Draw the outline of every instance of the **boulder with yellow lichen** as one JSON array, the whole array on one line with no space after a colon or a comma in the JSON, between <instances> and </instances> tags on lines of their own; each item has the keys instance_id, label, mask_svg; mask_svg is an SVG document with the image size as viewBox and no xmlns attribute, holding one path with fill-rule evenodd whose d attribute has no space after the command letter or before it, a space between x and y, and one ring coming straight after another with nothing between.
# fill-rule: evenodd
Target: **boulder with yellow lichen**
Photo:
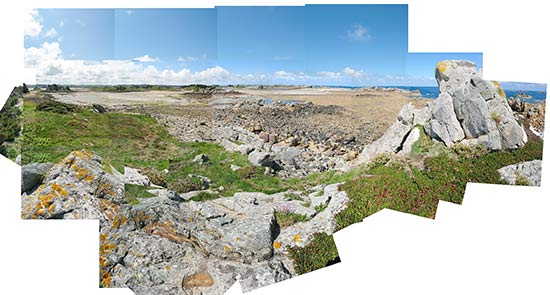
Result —
<instances>
[{"instance_id":1,"label":"boulder with yellow lichen","mask_svg":"<svg viewBox=\"0 0 550 295\"><path fill-rule=\"evenodd\" d=\"M248 291L284 280L297 275L288 248L305 246L320 232L331 234L335 229L335 215L345 207L348 200L345 192L340 192L337 184L318 188L310 194L290 197L286 192L271 194L252 192L241 192L229 197L200 201L175 200L166 194L141 199L137 205L128 204L124 198L124 185L126 178L118 173L106 172L101 158L92 152L84 150L73 152L45 173L42 184L29 195L22 194L22 219L98 219L100 223L100 245L99 249L100 285L104 287L128 287L137 294L223 294L237 281L241 282L242 290ZM284 226L280 224L275 212L305 217L295 223Z\"/></svg>"},{"instance_id":2,"label":"boulder with yellow lichen","mask_svg":"<svg viewBox=\"0 0 550 295\"><path fill-rule=\"evenodd\" d=\"M100 157L87 150L73 151L59 163L55 165L45 173L43 181L30 195L23 194L21 217L25 219L105 219L100 204L100 200L114 204L121 204L126 202L124 198L124 184L117 178L103 169Z\"/></svg>"}]
</instances>

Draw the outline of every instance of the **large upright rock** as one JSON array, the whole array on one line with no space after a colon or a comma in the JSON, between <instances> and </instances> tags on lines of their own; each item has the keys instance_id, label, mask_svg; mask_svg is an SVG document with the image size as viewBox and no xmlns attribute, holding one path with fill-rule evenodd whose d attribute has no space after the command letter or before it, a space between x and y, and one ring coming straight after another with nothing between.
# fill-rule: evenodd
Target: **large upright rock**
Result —
<instances>
[{"instance_id":1,"label":"large upright rock","mask_svg":"<svg viewBox=\"0 0 550 295\"><path fill-rule=\"evenodd\" d=\"M523 146L526 141L526 136L522 127L517 123L507 102L504 92L498 83L482 80L474 64L468 61L445 60L438 63L435 72L440 91L440 96L448 100L444 94L448 94L452 99L454 111L466 138L472 142L484 145L494 150L507 149L513 149ZM452 115L446 120L440 117L436 122L455 125L454 119ZM451 141L441 138L448 146ZM437 105L438 101L433 103Z\"/></svg>"},{"instance_id":2,"label":"large upright rock","mask_svg":"<svg viewBox=\"0 0 550 295\"><path fill-rule=\"evenodd\" d=\"M473 78L480 78L481 76L478 72L477 68L475 64L469 61L461 60L445 60L439 62L436 67L435 74L436 79L438 82L440 92L451 92L455 89L463 87Z\"/></svg>"},{"instance_id":3,"label":"large upright rock","mask_svg":"<svg viewBox=\"0 0 550 295\"><path fill-rule=\"evenodd\" d=\"M438 98L434 101L432 103L430 107L430 116L425 125L424 128L426 132L430 137L443 141L446 146L451 146L456 142L462 140L465 136L464 132L461 127L460 123L457 118L454 110L452 97L447 92L440 94Z\"/></svg>"},{"instance_id":4,"label":"large upright rock","mask_svg":"<svg viewBox=\"0 0 550 295\"><path fill-rule=\"evenodd\" d=\"M483 81L474 63L468 61L446 60L438 63L435 72L440 92L439 97L422 109L414 109L411 104L406 105L400 112L396 121L384 134L381 138L364 148L358 160L359 163L368 162L377 155L385 153L405 155L409 153L414 142L419 138L418 134L409 134L414 125L424 125L424 132L433 139L443 142L448 148L459 142L471 145L483 145L493 150L514 149L521 147L526 143L527 137L523 128L516 120L506 100L505 93L497 82Z\"/></svg>"},{"instance_id":5,"label":"large upright rock","mask_svg":"<svg viewBox=\"0 0 550 295\"><path fill-rule=\"evenodd\" d=\"M358 161L361 163L367 162L378 155L386 153L396 153L401 150L405 138L412 129L414 125L415 110L411 103L407 103L398 114L397 119L383 135L382 137L364 148L359 156Z\"/></svg>"}]
</instances>

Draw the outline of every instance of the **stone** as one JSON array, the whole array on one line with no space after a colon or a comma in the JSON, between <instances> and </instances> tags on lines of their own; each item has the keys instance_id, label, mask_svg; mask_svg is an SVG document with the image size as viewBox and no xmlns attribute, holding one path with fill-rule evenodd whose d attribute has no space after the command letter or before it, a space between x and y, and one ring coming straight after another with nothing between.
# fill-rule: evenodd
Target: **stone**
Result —
<instances>
[{"instance_id":1,"label":"stone","mask_svg":"<svg viewBox=\"0 0 550 295\"><path fill-rule=\"evenodd\" d=\"M21 166L21 192L30 192L34 188L41 184L46 174L50 169L53 165L50 163L34 163L30 164Z\"/></svg>"},{"instance_id":2,"label":"stone","mask_svg":"<svg viewBox=\"0 0 550 295\"><path fill-rule=\"evenodd\" d=\"M399 152L405 154L410 154L413 145L420 137L421 132L420 128L416 127L411 130L411 131L407 136L403 144L402 148L403 149Z\"/></svg>"},{"instance_id":3,"label":"stone","mask_svg":"<svg viewBox=\"0 0 550 295\"><path fill-rule=\"evenodd\" d=\"M481 76L477 69L476 65L472 62L464 60L445 60L439 62L436 67L435 72L435 76L439 87L440 93L444 92L448 92L450 93L457 89L461 88L469 82L473 78L480 78Z\"/></svg>"},{"instance_id":4,"label":"stone","mask_svg":"<svg viewBox=\"0 0 550 295\"><path fill-rule=\"evenodd\" d=\"M87 150L74 152L47 171L43 183L32 195L22 195L22 218L100 219L100 284L105 287L129 288L137 294L194 294L200 292L211 294L224 294L238 279L246 292L296 276L292 261L285 252L288 247L303 247L311 241L317 232L333 233L336 227L336 214L345 208L348 201L346 193L339 190L339 183L315 188L322 193L315 192L298 200L288 197L286 192L273 194L255 193L236 193L232 196L199 202L192 201L186 196L180 196L166 189L149 189L156 197L141 199L138 205L128 205L124 198L124 178L105 171L100 157ZM274 210L306 215L308 220L283 228L279 227L274 215ZM324 210L317 212L313 205L305 206L305 202L323 206Z\"/></svg>"},{"instance_id":5,"label":"stone","mask_svg":"<svg viewBox=\"0 0 550 295\"><path fill-rule=\"evenodd\" d=\"M438 98L433 101L430 106L430 115L424 127L425 132L431 137L444 142L446 146L450 147L455 143L461 140L465 137L464 131L463 131L454 111L452 97L446 92L440 94Z\"/></svg>"},{"instance_id":6,"label":"stone","mask_svg":"<svg viewBox=\"0 0 550 295\"><path fill-rule=\"evenodd\" d=\"M497 82L482 80L474 64L467 61L441 61L436 68L436 79L439 85L440 95L446 93L451 96L456 117L460 123L466 139L484 138L478 142L493 150L522 148L526 141L526 133L516 120L510 107L506 100L505 93ZM455 121L440 127L436 122L443 123L443 120L435 120L430 127L430 131L441 133L446 138L439 138L448 145L459 140L446 136L454 133L446 127L455 125ZM458 138L460 134L454 132ZM446 109L444 113L450 113Z\"/></svg>"},{"instance_id":7,"label":"stone","mask_svg":"<svg viewBox=\"0 0 550 295\"><path fill-rule=\"evenodd\" d=\"M21 165L21 154L17 155L16 160L15 158L15 162L17 165Z\"/></svg>"},{"instance_id":8,"label":"stone","mask_svg":"<svg viewBox=\"0 0 550 295\"><path fill-rule=\"evenodd\" d=\"M59 163L48 170L41 185L29 195L23 195L21 202L21 218L26 219L98 219L102 222L106 221L108 217L99 206L100 200L105 204L119 205L127 202L124 197L124 183L117 178L103 170L100 157L89 151L83 150L72 152Z\"/></svg>"},{"instance_id":9,"label":"stone","mask_svg":"<svg viewBox=\"0 0 550 295\"><path fill-rule=\"evenodd\" d=\"M516 164L510 165L503 167L498 170L502 180L509 184L515 185L520 184L534 186L541 186L541 180L542 160L534 160L527 162L523 162Z\"/></svg>"},{"instance_id":10,"label":"stone","mask_svg":"<svg viewBox=\"0 0 550 295\"><path fill-rule=\"evenodd\" d=\"M234 164L231 164L230 168L232 171L236 171L240 169L241 168L243 168L239 166Z\"/></svg>"},{"instance_id":11,"label":"stone","mask_svg":"<svg viewBox=\"0 0 550 295\"><path fill-rule=\"evenodd\" d=\"M184 289L189 289L199 287L209 287L213 285L214 283L213 279L207 271L201 271L203 272L196 273L190 276L185 278L182 283Z\"/></svg>"},{"instance_id":12,"label":"stone","mask_svg":"<svg viewBox=\"0 0 550 295\"><path fill-rule=\"evenodd\" d=\"M208 156L204 154L200 154L194 157L193 162L201 164L208 162L209 160Z\"/></svg>"},{"instance_id":13,"label":"stone","mask_svg":"<svg viewBox=\"0 0 550 295\"><path fill-rule=\"evenodd\" d=\"M299 140L295 137L290 137L285 140L285 143L292 147L299 145Z\"/></svg>"},{"instance_id":14,"label":"stone","mask_svg":"<svg viewBox=\"0 0 550 295\"><path fill-rule=\"evenodd\" d=\"M210 187L211 183L212 182L210 178L201 175L195 174L188 174L188 178L192 179L194 178L198 179L201 183L201 189L207 189Z\"/></svg>"},{"instance_id":15,"label":"stone","mask_svg":"<svg viewBox=\"0 0 550 295\"><path fill-rule=\"evenodd\" d=\"M124 167L124 174L125 182L129 184L139 185L144 186L150 186L151 184L150 180L149 179L146 175L141 174L141 171L138 169L128 167Z\"/></svg>"},{"instance_id":16,"label":"stone","mask_svg":"<svg viewBox=\"0 0 550 295\"><path fill-rule=\"evenodd\" d=\"M396 153L401 150L405 138L413 127L414 115L414 108L411 103L404 106L398 115L397 119L385 133L377 140L364 148L358 158L359 163L365 163L378 155L386 153Z\"/></svg>"}]
</instances>

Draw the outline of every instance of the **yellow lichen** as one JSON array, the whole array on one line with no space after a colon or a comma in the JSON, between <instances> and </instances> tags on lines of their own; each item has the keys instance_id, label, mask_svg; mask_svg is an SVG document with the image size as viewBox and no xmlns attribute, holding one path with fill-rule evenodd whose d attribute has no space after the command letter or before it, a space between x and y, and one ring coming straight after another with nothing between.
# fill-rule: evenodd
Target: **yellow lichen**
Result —
<instances>
[{"instance_id":1,"label":"yellow lichen","mask_svg":"<svg viewBox=\"0 0 550 295\"><path fill-rule=\"evenodd\" d=\"M111 227L116 229L125 224L127 221L128 220L126 216L116 215L114 219Z\"/></svg>"},{"instance_id":2,"label":"yellow lichen","mask_svg":"<svg viewBox=\"0 0 550 295\"><path fill-rule=\"evenodd\" d=\"M170 270L171 268L171 266L170 265L166 265L165 268L166 270Z\"/></svg>"},{"instance_id":3,"label":"yellow lichen","mask_svg":"<svg viewBox=\"0 0 550 295\"><path fill-rule=\"evenodd\" d=\"M492 81L492 82L497 88L497 90L500 96L504 99L506 99L506 95L503 89L498 81Z\"/></svg>"},{"instance_id":4,"label":"yellow lichen","mask_svg":"<svg viewBox=\"0 0 550 295\"><path fill-rule=\"evenodd\" d=\"M440 73L445 73L447 69L447 63L444 61L440 61L439 63L438 61L437 68Z\"/></svg>"},{"instance_id":5,"label":"yellow lichen","mask_svg":"<svg viewBox=\"0 0 550 295\"><path fill-rule=\"evenodd\" d=\"M279 241L275 241L273 244L274 249L279 249L281 247L281 243Z\"/></svg>"},{"instance_id":6,"label":"yellow lichen","mask_svg":"<svg viewBox=\"0 0 550 295\"><path fill-rule=\"evenodd\" d=\"M112 253L116 247L116 245L112 243L105 243L107 244L102 244L100 247L100 254L105 255Z\"/></svg>"},{"instance_id":7,"label":"yellow lichen","mask_svg":"<svg viewBox=\"0 0 550 295\"><path fill-rule=\"evenodd\" d=\"M296 234L294 237L294 241L297 243L301 241L301 238L299 234Z\"/></svg>"},{"instance_id":8,"label":"yellow lichen","mask_svg":"<svg viewBox=\"0 0 550 295\"><path fill-rule=\"evenodd\" d=\"M66 190L60 185L56 183L52 183L51 186L53 194L54 193L58 196L66 197L68 194L67 190Z\"/></svg>"},{"instance_id":9,"label":"yellow lichen","mask_svg":"<svg viewBox=\"0 0 550 295\"><path fill-rule=\"evenodd\" d=\"M232 251L231 250L231 248L229 246L225 245L223 246L225 251L228 252Z\"/></svg>"}]
</instances>

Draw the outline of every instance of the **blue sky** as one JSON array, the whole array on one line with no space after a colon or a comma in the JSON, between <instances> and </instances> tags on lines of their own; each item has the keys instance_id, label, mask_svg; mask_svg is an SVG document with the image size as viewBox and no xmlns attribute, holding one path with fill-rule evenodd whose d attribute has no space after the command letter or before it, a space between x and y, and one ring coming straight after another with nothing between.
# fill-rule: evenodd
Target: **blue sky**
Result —
<instances>
[{"instance_id":1,"label":"blue sky","mask_svg":"<svg viewBox=\"0 0 550 295\"><path fill-rule=\"evenodd\" d=\"M212 9L117 9L114 14L114 28L115 36L114 47L116 59L131 59L147 55L156 60L157 67L166 68L178 67L184 65L192 70L201 70L213 65L212 61L217 59L217 27L216 10Z\"/></svg>"},{"instance_id":2,"label":"blue sky","mask_svg":"<svg viewBox=\"0 0 550 295\"><path fill-rule=\"evenodd\" d=\"M408 40L408 18L406 5L308 5L305 14L305 23L306 65L308 71L338 71L345 67L350 67L356 69L361 69L374 74L402 74L404 70L404 65L407 52Z\"/></svg>"},{"instance_id":3,"label":"blue sky","mask_svg":"<svg viewBox=\"0 0 550 295\"><path fill-rule=\"evenodd\" d=\"M58 41L61 45L63 56L66 58L93 60L110 59L114 59L114 11L111 9L39 9L39 16L42 21L43 29L43 34L38 38L25 38L25 48L38 47L44 42L53 42Z\"/></svg>"},{"instance_id":4,"label":"blue sky","mask_svg":"<svg viewBox=\"0 0 550 295\"><path fill-rule=\"evenodd\" d=\"M110 83L186 84L190 83L245 84L272 83L287 84L334 85L367 86L378 85L430 86L436 84L433 77L435 64L442 59L468 59L482 67L482 55L478 53L408 53L408 7L404 5L308 5L289 7L218 7L214 9L42 9L33 11L26 19L25 42L25 66L37 68L38 79L43 82L94 84Z\"/></svg>"},{"instance_id":5,"label":"blue sky","mask_svg":"<svg viewBox=\"0 0 550 295\"><path fill-rule=\"evenodd\" d=\"M292 72L304 70L304 15L305 7L218 7L218 61L221 66L241 74L274 72L281 70Z\"/></svg>"}]
</instances>

